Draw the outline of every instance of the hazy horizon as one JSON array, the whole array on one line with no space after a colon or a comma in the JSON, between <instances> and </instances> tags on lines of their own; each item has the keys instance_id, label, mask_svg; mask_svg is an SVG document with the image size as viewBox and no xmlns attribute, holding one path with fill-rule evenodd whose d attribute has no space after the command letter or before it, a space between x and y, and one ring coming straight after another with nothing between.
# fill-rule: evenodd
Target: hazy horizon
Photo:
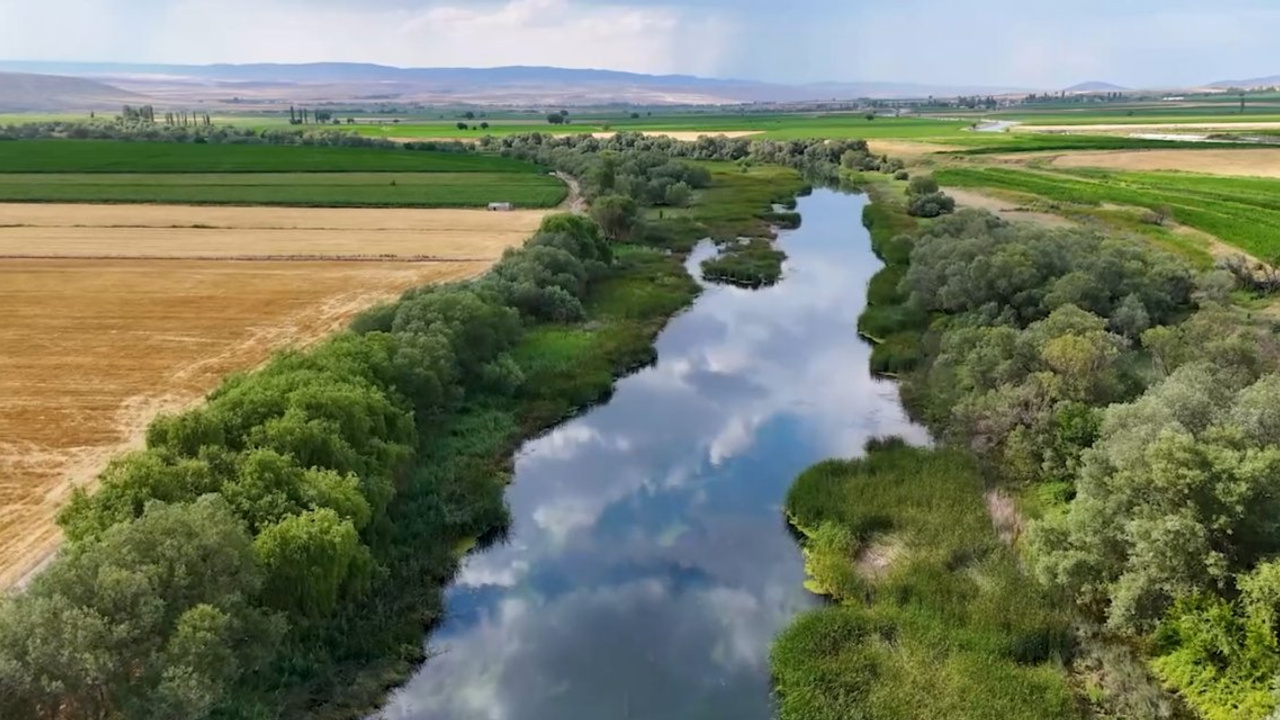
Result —
<instances>
[{"instance_id":1,"label":"hazy horizon","mask_svg":"<svg viewBox=\"0 0 1280 720\"><path fill-rule=\"evenodd\" d=\"M602 69L658 74L679 74L797 84L819 82L875 82L1057 88L1095 79L1130 87L1173 87L1280 73L1280 49L1270 39L1280 33L1280 7L1266 0L1223 0L1210 7L1187 0L1117 3L1107 0L1081 0L1072 7L1039 7L1009 0L964 5L937 0L901 0L892 4L849 4L833 0L796 0L784 14L763 0L383 0L230 0L216 5L184 0L68 0L59 4L0 0L0 46L9 60L164 64L362 62L407 67L491 67L517 65Z\"/></svg>"}]
</instances>

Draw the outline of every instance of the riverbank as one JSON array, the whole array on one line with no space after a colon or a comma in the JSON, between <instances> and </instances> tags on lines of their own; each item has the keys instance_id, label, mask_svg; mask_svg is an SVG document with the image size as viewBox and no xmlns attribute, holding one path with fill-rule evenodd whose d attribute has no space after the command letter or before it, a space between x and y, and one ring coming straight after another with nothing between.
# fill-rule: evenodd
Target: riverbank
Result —
<instances>
[{"instance_id":1,"label":"riverbank","mask_svg":"<svg viewBox=\"0 0 1280 720\"><path fill-rule=\"evenodd\" d=\"M1044 717L1263 718L1275 708L1271 680L1280 661L1270 629L1275 605L1262 597L1274 587L1273 474L1247 472L1226 458L1276 456L1274 431L1263 431L1248 409L1273 396L1279 359L1266 321L1233 304L1240 291L1227 273L1203 273L1138 238L1008 223L976 210L916 224L901 212L900 189L879 180L867 187L877 200L865 216L885 267L872 283L859 331L876 345L872 360L877 371L898 376L904 403L940 440L937 449L914 449L893 441L873 442L859 460L823 462L800 476L789 495L786 513L803 535L811 586L835 599L835 606L803 617L778 638L772 659L783 718ZM1222 495L1254 498L1223 514ZM1034 698L999 690L1035 686Z\"/></svg>"}]
</instances>

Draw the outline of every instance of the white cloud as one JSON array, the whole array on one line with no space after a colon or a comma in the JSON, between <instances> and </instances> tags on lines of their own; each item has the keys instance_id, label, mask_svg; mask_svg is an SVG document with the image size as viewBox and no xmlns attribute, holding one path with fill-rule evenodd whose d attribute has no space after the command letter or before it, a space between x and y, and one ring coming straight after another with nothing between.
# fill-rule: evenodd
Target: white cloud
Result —
<instances>
[{"instance_id":1,"label":"white cloud","mask_svg":"<svg viewBox=\"0 0 1280 720\"><path fill-rule=\"evenodd\" d=\"M421 2L380 8L376 3L318 3L299 0L227 0L217 3L192 0L141 3L129 0L71 0L57 5L26 0L0 0L0 46L8 59L81 60L192 63L358 61L407 66L465 66L542 65L603 68L660 73L684 71L711 75L723 70L725 48L731 46L734 24L716 14L670 5L589 5L573 0L513 0L492 4L451 0L446 4Z\"/></svg>"}]
</instances>

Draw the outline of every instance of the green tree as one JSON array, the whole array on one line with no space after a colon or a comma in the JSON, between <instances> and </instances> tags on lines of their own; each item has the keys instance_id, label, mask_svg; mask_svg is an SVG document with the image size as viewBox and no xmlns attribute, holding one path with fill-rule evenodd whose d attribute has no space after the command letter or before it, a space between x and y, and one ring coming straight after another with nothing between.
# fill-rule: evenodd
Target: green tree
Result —
<instances>
[{"instance_id":1,"label":"green tree","mask_svg":"<svg viewBox=\"0 0 1280 720\"><path fill-rule=\"evenodd\" d=\"M682 181L673 184L667 187L665 193L665 204L670 206L679 208L688 206L692 200L693 196L693 189L686 183Z\"/></svg>"},{"instance_id":2,"label":"green tree","mask_svg":"<svg viewBox=\"0 0 1280 720\"><path fill-rule=\"evenodd\" d=\"M598 198L592 203L591 215L600 226L606 236L615 241L626 240L640 223L639 208L635 200L630 197L619 195L606 195Z\"/></svg>"},{"instance_id":3,"label":"green tree","mask_svg":"<svg viewBox=\"0 0 1280 720\"><path fill-rule=\"evenodd\" d=\"M288 517L277 524L264 529L254 541L254 553L265 576L263 597L268 606L287 612L294 617L316 620L332 615L341 598L358 594L367 586L373 565L368 549L361 544L354 525L327 508Z\"/></svg>"},{"instance_id":4,"label":"green tree","mask_svg":"<svg viewBox=\"0 0 1280 720\"><path fill-rule=\"evenodd\" d=\"M916 175L910 179L908 186L908 194L912 196L918 196L927 195L939 192L940 188L936 180L932 175Z\"/></svg>"},{"instance_id":5,"label":"green tree","mask_svg":"<svg viewBox=\"0 0 1280 720\"><path fill-rule=\"evenodd\" d=\"M209 496L190 504L151 504L137 521L109 527L97 541L72 543L24 593L0 602L0 716L67 720L124 717L207 717L242 673L256 671L272 652L284 626L252 608L262 578L255 564L250 540L223 500Z\"/></svg>"}]
</instances>

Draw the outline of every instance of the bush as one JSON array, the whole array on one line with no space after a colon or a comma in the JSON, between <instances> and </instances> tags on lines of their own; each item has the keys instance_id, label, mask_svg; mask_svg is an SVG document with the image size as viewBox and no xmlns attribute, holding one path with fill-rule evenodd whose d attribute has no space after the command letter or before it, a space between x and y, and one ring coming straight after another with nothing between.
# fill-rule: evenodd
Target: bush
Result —
<instances>
[{"instance_id":1,"label":"bush","mask_svg":"<svg viewBox=\"0 0 1280 720\"><path fill-rule=\"evenodd\" d=\"M911 178L908 187L908 195L914 197L918 196L931 195L940 192L940 188L935 178L931 175L919 175Z\"/></svg>"},{"instance_id":2,"label":"bush","mask_svg":"<svg viewBox=\"0 0 1280 720\"><path fill-rule=\"evenodd\" d=\"M912 195L908 205L908 213L914 217L935 218L955 211L955 200L942 192L931 192L933 193Z\"/></svg>"},{"instance_id":3,"label":"bush","mask_svg":"<svg viewBox=\"0 0 1280 720\"><path fill-rule=\"evenodd\" d=\"M911 179L911 174L906 170L899 170L894 173L894 180L901 181L905 181Z\"/></svg>"}]
</instances>

